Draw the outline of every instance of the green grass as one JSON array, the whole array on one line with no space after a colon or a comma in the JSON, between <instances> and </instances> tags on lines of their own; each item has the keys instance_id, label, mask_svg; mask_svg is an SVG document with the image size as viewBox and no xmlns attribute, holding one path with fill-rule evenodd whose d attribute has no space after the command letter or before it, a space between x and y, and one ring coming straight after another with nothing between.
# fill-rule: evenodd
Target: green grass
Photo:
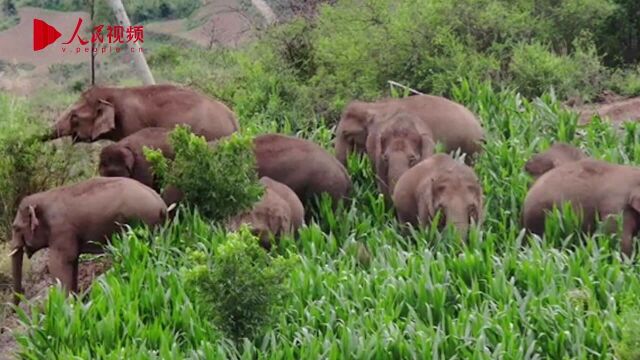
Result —
<instances>
[{"instance_id":1,"label":"green grass","mask_svg":"<svg viewBox=\"0 0 640 360\"><path fill-rule=\"evenodd\" d=\"M637 264L621 260L618 237L599 233L587 237L577 232L573 216L554 216L543 239L526 235L519 225L522 203L531 180L522 170L525 161L547 143L560 140L576 144L594 156L621 163L637 164L640 159L640 130L636 124L627 125L622 136L607 124L597 120L587 127L578 127L576 115L566 112L550 94L531 102L510 91L494 92L489 86L463 83L453 88L454 98L478 113L489 135L484 152L475 167L486 194L486 220L481 229L474 229L465 245L450 232L440 233L434 229L403 231L378 193L366 158L351 156L348 166L354 180L355 201L332 213L328 199L321 199L314 221L299 231L298 239L285 238L273 254L300 258L285 280L289 292L268 328L253 338L235 342L225 338L189 292L183 274L194 266L188 254L194 250L209 254L227 236L190 211L181 210L177 221L154 233L139 227L113 242L114 266L81 298L67 300L54 288L43 306L22 317L29 329L19 339L23 358L148 359L152 358L387 359L411 358L468 359L570 359L636 359L640 311L640 277ZM321 126L309 129L305 135L328 147L330 130Z\"/></svg>"}]
</instances>

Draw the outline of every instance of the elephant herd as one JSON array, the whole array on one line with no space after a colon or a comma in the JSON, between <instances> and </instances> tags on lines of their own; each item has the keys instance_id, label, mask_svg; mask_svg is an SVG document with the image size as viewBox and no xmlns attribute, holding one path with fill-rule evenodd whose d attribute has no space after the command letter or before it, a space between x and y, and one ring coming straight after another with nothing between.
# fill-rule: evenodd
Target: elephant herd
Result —
<instances>
[{"instance_id":1,"label":"elephant herd","mask_svg":"<svg viewBox=\"0 0 640 360\"><path fill-rule=\"evenodd\" d=\"M263 134L255 137L253 143L257 172L266 191L252 209L232 217L223 225L233 231L246 223L268 250L271 237L294 232L305 223L305 207L312 197L326 193L337 203L350 198L352 183L345 166L349 153L366 153L373 165L379 190L393 206L400 222L426 228L437 218L439 229L450 224L464 239L470 226L481 223L483 218L483 189L471 165L482 150L485 134L478 119L466 107L442 97L421 95L400 99L386 99L375 102L353 101L346 107L336 128L334 156L312 141L280 134ZM173 85L155 85L129 88L94 87L82 94L79 100L60 116L44 140L70 136L74 142L91 142L103 139L115 141L101 150L98 173L100 177L30 195L21 200L14 220L11 243L15 294L22 293L22 264L24 251L29 257L40 248L49 247L48 271L69 291L77 291L78 254L101 251L98 243L103 243L124 224L140 221L152 226L165 222L171 208L182 198L181 190L170 187L161 193L150 166L143 154L143 147L159 149L167 158L175 155L167 137L176 125L185 124L215 147L217 140L240 130L235 115L226 105L191 90ZM633 236L640 230L640 169L594 160L569 145L559 143L528 161L524 170L536 178L524 202L523 226L535 234L543 234L545 218L549 211L567 201L584 213L584 231L591 231L597 219L616 214L623 214L622 251L631 256ZM444 153L435 154L438 143L443 145L445 152L459 151L464 156L464 163Z\"/></svg>"}]
</instances>

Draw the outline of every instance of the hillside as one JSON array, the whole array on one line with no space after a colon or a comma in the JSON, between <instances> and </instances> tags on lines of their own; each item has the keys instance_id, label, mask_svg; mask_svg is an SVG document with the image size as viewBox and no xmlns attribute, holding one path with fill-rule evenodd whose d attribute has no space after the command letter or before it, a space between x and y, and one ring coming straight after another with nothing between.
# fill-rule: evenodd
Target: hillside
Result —
<instances>
[{"instance_id":1,"label":"hillside","mask_svg":"<svg viewBox=\"0 0 640 360\"><path fill-rule=\"evenodd\" d=\"M158 0L161 9L133 0L126 9L145 26L146 57L158 84L174 83L226 104L239 123L238 133L209 143L181 128L168 137L175 155L172 159L148 153L156 196L178 185L185 198L155 229L136 222L114 237L103 255L79 255L78 296L66 296L50 274L47 251L39 251L25 262L25 296L16 312L7 304L12 294L10 245L5 244L0 255L0 283L5 306L1 307L0 353L8 358L166 359L441 359L638 359L640 355L640 272L638 266L638 183L632 179L640 164L640 59L638 18L628 15L640 10L636 1L610 0L540 2L531 0L427 0L247 1L217 0L206 3ZM54 52L28 53L18 43L30 44L30 17L41 16L67 34L67 18L80 16L77 1L28 0L56 10L19 6L20 23L0 33L0 170L0 241L8 241L22 224L13 225L20 200L31 194L97 177L100 152L114 142L80 129L82 111L75 112L76 144L68 137L43 142L42 138L54 121L89 88L87 60L59 58ZM456 178L422 176L412 226L399 219L400 196L384 196L381 182L406 165L407 171L446 151L448 135L462 137L471 126L449 126L462 118L480 125L483 133L477 154L462 158L461 149L451 152L452 161L475 175L472 186ZM568 144L592 159L625 166L630 176L614 176L589 162L551 163L548 173L571 168L545 195L575 194L587 204L605 202L592 219L564 203L543 213L544 222L527 221L525 202L530 189L548 181L531 177L526 162L558 143ZM260 229L229 229L230 214L245 215L267 195L257 190L260 164L283 160L282 180L304 206L304 223L297 228L275 206L262 214L274 236L267 251ZM187 124L201 99L166 88L131 91L123 104L157 104L150 123L170 113ZM112 55L98 60L98 85L140 86L129 57ZM258 157L255 137L273 132L311 141L309 147L268 148ZM342 168L336 143L342 138L364 142L370 154L352 152ZM334 174L349 178L348 194L338 201L310 190L320 185L342 189ZM428 103L415 92L446 98L466 108L409 107L408 102ZM96 117L113 110L114 128L122 121L120 103L101 94ZM338 124L361 115L367 131ZM271 25L259 5L268 4L278 17ZM28 225L43 214L24 207ZM218 106L208 119L231 118ZM443 193L462 209L458 220ZM615 207L612 219L595 219ZM70 207L56 216L64 217L76 210ZM402 139L389 145L389 133Z\"/></svg>"}]
</instances>

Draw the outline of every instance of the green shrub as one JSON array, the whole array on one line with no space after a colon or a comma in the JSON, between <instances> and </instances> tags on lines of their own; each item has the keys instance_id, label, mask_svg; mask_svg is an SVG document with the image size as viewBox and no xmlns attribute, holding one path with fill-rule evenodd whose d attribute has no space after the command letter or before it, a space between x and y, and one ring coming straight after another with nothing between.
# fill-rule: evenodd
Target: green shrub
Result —
<instances>
[{"instance_id":1,"label":"green shrub","mask_svg":"<svg viewBox=\"0 0 640 360\"><path fill-rule=\"evenodd\" d=\"M44 134L45 128L43 122L39 121L31 114L27 103L22 100L0 93L0 113L5 114L0 121L0 240L8 240L10 236L11 224L18 204L23 197L38 192L82 178L86 177L94 172L88 165L84 154L74 150L70 144L56 145L39 141L38 136Z\"/></svg>"},{"instance_id":2,"label":"green shrub","mask_svg":"<svg viewBox=\"0 0 640 360\"><path fill-rule=\"evenodd\" d=\"M252 339L268 326L273 324L277 310L281 307L282 301L287 295L286 281L296 258L272 257L260 247L258 241L247 228L241 228L239 232L231 234L208 255L200 251L191 251L189 258L194 266L186 272L187 286L194 289L196 302L205 313L205 318L212 320L214 325L235 341L244 338Z\"/></svg>"},{"instance_id":3,"label":"green shrub","mask_svg":"<svg viewBox=\"0 0 640 360\"><path fill-rule=\"evenodd\" d=\"M203 215L215 221L220 221L250 208L262 197L263 189L258 180L254 154L252 148L252 138L237 134L218 142L214 148L210 147L203 137L195 136L186 126L179 126L170 135L170 142L175 152L175 159L171 160L164 158L161 152L147 149L145 151L147 158L151 162L154 173L163 188L174 186L181 190L184 195L183 203L196 206Z\"/></svg>"}]
</instances>

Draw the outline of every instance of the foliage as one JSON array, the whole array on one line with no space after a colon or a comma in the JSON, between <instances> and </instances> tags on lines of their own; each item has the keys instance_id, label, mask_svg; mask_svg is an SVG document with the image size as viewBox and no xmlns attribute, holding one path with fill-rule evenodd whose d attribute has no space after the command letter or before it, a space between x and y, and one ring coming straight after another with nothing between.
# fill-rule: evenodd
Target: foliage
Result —
<instances>
[{"instance_id":1,"label":"foliage","mask_svg":"<svg viewBox=\"0 0 640 360\"><path fill-rule=\"evenodd\" d=\"M175 159L167 159L157 150L145 149L147 158L151 163L154 173L162 187L166 189L170 186L180 189L184 195L184 203L195 206L200 210L203 215L213 220L220 221L250 208L262 197L263 189L259 182L255 165L255 158L252 147L252 138L237 134L220 141L212 149L207 143L203 137L196 136L185 126L178 126L170 135L170 141L175 153Z\"/></svg>"},{"instance_id":2,"label":"foliage","mask_svg":"<svg viewBox=\"0 0 640 360\"><path fill-rule=\"evenodd\" d=\"M0 241L6 241L10 238L11 223L20 200L27 195L67 183L73 180L85 177L91 173L83 164L83 154L73 150L68 144L58 146L51 144L45 144L38 140L38 136L43 134L43 123L36 120L28 110L28 104L23 101L4 94L0 93L0 113L5 114L0 121Z\"/></svg>"},{"instance_id":3,"label":"foliage","mask_svg":"<svg viewBox=\"0 0 640 360\"><path fill-rule=\"evenodd\" d=\"M288 289L283 283L293 266L292 260L280 257L272 258L259 246L259 242L245 227L237 233L231 234L210 253L195 251L188 254L193 266L186 272L187 286L195 288L195 297L202 308L209 312L205 318L213 319L213 323L229 337L236 340L247 338L251 339L268 325L272 323L278 309L286 295Z\"/></svg>"},{"instance_id":4,"label":"foliage","mask_svg":"<svg viewBox=\"0 0 640 360\"><path fill-rule=\"evenodd\" d=\"M526 160L556 140L575 144L593 156L617 163L640 164L640 128L635 122L624 127L622 136L610 125L597 119L585 126L578 126L576 115L566 111L551 95L530 101L513 91L496 92L489 86L464 81L450 90L454 98L478 114L489 136L475 169L485 191L486 219L481 229L473 229L466 244L461 243L455 234L434 229L403 231L377 191L368 158L352 156L347 164L354 180L354 202L334 213L325 198L314 221L299 231L299 239L282 238L275 255L299 254L299 263L286 273L287 296L280 300L279 309L269 319L272 324L242 342L226 343L211 308L190 289L184 275L201 271L213 276L223 250L246 246L241 242L231 246L222 230L212 229L197 215L180 211L173 223L157 235L129 236L114 243L114 266L83 298L67 301L54 295L41 311L31 317L21 347L25 357L45 358L48 351L61 357L106 358L138 357L203 358L434 358L586 358L611 359L633 354L637 329L630 321L640 305L640 274L638 264L621 259L618 236L597 232L589 237L576 231L575 217L566 211L551 218L545 238L526 235L520 225L521 206L531 180L522 169ZM251 251L247 250L231 268L244 269ZM330 141L319 135L314 138L327 147ZM324 134L322 124L310 134ZM212 291L210 300L223 301Z\"/></svg>"}]
</instances>

